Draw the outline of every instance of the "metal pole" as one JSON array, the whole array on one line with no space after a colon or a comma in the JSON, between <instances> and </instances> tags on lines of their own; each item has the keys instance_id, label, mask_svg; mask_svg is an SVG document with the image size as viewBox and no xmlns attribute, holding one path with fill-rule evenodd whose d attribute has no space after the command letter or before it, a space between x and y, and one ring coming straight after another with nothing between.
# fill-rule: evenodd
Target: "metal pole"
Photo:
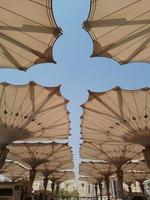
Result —
<instances>
[{"instance_id":1,"label":"metal pole","mask_svg":"<svg viewBox=\"0 0 150 200\"><path fill-rule=\"evenodd\" d=\"M110 182L109 177L107 175L105 178L105 181L107 193L108 200L110 200L109 186Z\"/></svg>"},{"instance_id":2,"label":"metal pole","mask_svg":"<svg viewBox=\"0 0 150 200\"><path fill-rule=\"evenodd\" d=\"M132 190L131 185L128 185L129 191L129 199L132 200Z\"/></svg>"},{"instance_id":3,"label":"metal pole","mask_svg":"<svg viewBox=\"0 0 150 200\"><path fill-rule=\"evenodd\" d=\"M144 185L142 181L139 181L141 190L142 190L143 195L144 199L146 199L145 192Z\"/></svg>"},{"instance_id":4,"label":"metal pole","mask_svg":"<svg viewBox=\"0 0 150 200\"><path fill-rule=\"evenodd\" d=\"M146 163L150 170L150 146L146 146L144 150L142 152L144 156Z\"/></svg>"},{"instance_id":5,"label":"metal pole","mask_svg":"<svg viewBox=\"0 0 150 200\"><path fill-rule=\"evenodd\" d=\"M119 167L118 170L116 172L118 180L118 190L119 198L123 200L124 200L124 196L123 183L123 172Z\"/></svg>"},{"instance_id":6,"label":"metal pole","mask_svg":"<svg viewBox=\"0 0 150 200\"><path fill-rule=\"evenodd\" d=\"M31 196L33 183L36 175L37 170L34 168L33 167L30 171L29 178L30 181L29 186L29 195L28 193L29 197Z\"/></svg>"},{"instance_id":7,"label":"metal pole","mask_svg":"<svg viewBox=\"0 0 150 200\"><path fill-rule=\"evenodd\" d=\"M43 181L44 191L46 191L49 179L47 178L49 177L45 177Z\"/></svg>"},{"instance_id":8,"label":"metal pole","mask_svg":"<svg viewBox=\"0 0 150 200\"><path fill-rule=\"evenodd\" d=\"M9 151L10 150L5 147L1 147L0 150L0 170L2 168L4 164L7 157L7 155Z\"/></svg>"},{"instance_id":9,"label":"metal pole","mask_svg":"<svg viewBox=\"0 0 150 200\"><path fill-rule=\"evenodd\" d=\"M54 197L54 191L55 187L55 183L54 180L51 184L52 197L53 200Z\"/></svg>"},{"instance_id":10,"label":"metal pole","mask_svg":"<svg viewBox=\"0 0 150 200\"><path fill-rule=\"evenodd\" d=\"M56 196L58 196L59 190L59 184L57 184L56 187Z\"/></svg>"},{"instance_id":11,"label":"metal pole","mask_svg":"<svg viewBox=\"0 0 150 200\"><path fill-rule=\"evenodd\" d=\"M95 190L96 200L98 200L98 187L96 183L95 185Z\"/></svg>"},{"instance_id":12,"label":"metal pole","mask_svg":"<svg viewBox=\"0 0 150 200\"><path fill-rule=\"evenodd\" d=\"M99 185L100 196L100 200L102 200L102 194L103 196L102 191L102 182L100 180Z\"/></svg>"}]
</instances>

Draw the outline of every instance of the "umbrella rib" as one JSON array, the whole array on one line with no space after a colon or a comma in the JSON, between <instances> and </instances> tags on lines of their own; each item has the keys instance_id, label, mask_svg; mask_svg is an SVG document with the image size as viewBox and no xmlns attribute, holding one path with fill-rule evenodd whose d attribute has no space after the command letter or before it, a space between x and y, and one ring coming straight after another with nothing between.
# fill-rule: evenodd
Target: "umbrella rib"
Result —
<instances>
[{"instance_id":1,"label":"umbrella rib","mask_svg":"<svg viewBox=\"0 0 150 200\"><path fill-rule=\"evenodd\" d=\"M116 111L115 111L106 103L100 98L95 95L96 96L94 96L97 101L99 102L112 113L118 118L120 118L120 117ZM108 97L109 97L109 96L108 95Z\"/></svg>"},{"instance_id":2,"label":"umbrella rib","mask_svg":"<svg viewBox=\"0 0 150 200\"><path fill-rule=\"evenodd\" d=\"M86 107L84 109L88 110L94 113L106 116L114 119L118 119L118 117L119 116L115 117L112 115L105 113L98 111L100 110L95 110L98 108L94 109Z\"/></svg>"},{"instance_id":3,"label":"umbrella rib","mask_svg":"<svg viewBox=\"0 0 150 200\"><path fill-rule=\"evenodd\" d=\"M122 98L122 100L126 106L126 107L128 110L131 115L132 113L132 112L129 107L124 98ZM135 128L133 127L130 125L134 131L134 129L136 129L136 126ZM138 125L137 121L136 124ZM123 125L124 125L124 124L123 123Z\"/></svg>"},{"instance_id":4,"label":"umbrella rib","mask_svg":"<svg viewBox=\"0 0 150 200\"><path fill-rule=\"evenodd\" d=\"M40 52L36 50L32 49L24 44L18 41L17 41L14 39L8 36L7 35L0 32L0 36L5 40L8 41L14 45L15 45L32 54L38 57L39 58L43 56L44 56L43 53Z\"/></svg>"},{"instance_id":5,"label":"umbrella rib","mask_svg":"<svg viewBox=\"0 0 150 200\"><path fill-rule=\"evenodd\" d=\"M49 27L45 26L46 25L41 24L38 22L28 18L24 16L19 14L19 13L14 12L6 8L0 6L0 9L2 9L9 12L14 14L18 16L28 20L43 27L44 27L49 30Z\"/></svg>"},{"instance_id":6,"label":"umbrella rib","mask_svg":"<svg viewBox=\"0 0 150 200\"><path fill-rule=\"evenodd\" d=\"M95 98L105 107L115 115L119 121L123 124L129 129L134 130L134 128L128 123L124 123L120 117L120 115L115 111L106 103L99 98L95 95ZM108 94L106 94L108 97L114 104L115 105L119 108L119 106L112 100Z\"/></svg>"},{"instance_id":7,"label":"umbrella rib","mask_svg":"<svg viewBox=\"0 0 150 200\"><path fill-rule=\"evenodd\" d=\"M20 110L22 112L22 107L25 101L28 96L29 92L29 90L28 90L25 95L20 105L17 109L18 112ZM16 117L15 117L12 124L13 126L15 122L17 123L16 119L17 120L18 119L18 124L19 126L19 121L22 119L19 119ZM20 89L20 88L19 87L19 89ZM24 113L22 113L22 114L23 114ZM20 121L20 123L21 123L21 122Z\"/></svg>"},{"instance_id":8,"label":"umbrella rib","mask_svg":"<svg viewBox=\"0 0 150 200\"><path fill-rule=\"evenodd\" d=\"M13 116L15 103L16 103L16 98L18 93L18 89L19 89L17 86L15 93L14 100L13 98L13 103L11 111L13 120L14 120L15 117ZM8 123L9 125L11 121L11 116L10 119Z\"/></svg>"},{"instance_id":9,"label":"umbrella rib","mask_svg":"<svg viewBox=\"0 0 150 200\"><path fill-rule=\"evenodd\" d=\"M41 3L38 2L33 0L27 0L32 2L43 7L48 8L51 10L52 10L52 8L46 5L46 6Z\"/></svg>"},{"instance_id":10,"label":"umbrella rib","mask_svg":"<svg viewBox=\"0 0 150 200\"><path fill-rule=\"evenodd\" d=\"M26 120L26 124L28 120L30 122L31 115L33 119L33 115L35 116L37 114L33 114L39 112L38 111L38 108L37 111L33 112L29 111L31 112L26 114L29 114L27 115L31 114L27 121ZM48 98L44 99L42 102L38 103L40 104L36 106L40 108L39 109L40 109L42 103L43 107L46 102ZM38 97L41 93L43 90L44 89L41 89L38 94L37 94L35 98L39 98ZM29 107L30 109L30 103L25 109L25 114L26 112ZM22 121L21 120L19 124L18 122L19 127L21 125L24 120L24 118ZM28 94L30 91L29 89ZM24 101L22 104L23 106ZM24 100L25 100L25 99L24 98ZM44 102L45 102L45 103L44 104Z\"/></svg>"},{"instance_id":11,"label":"umbrella rib","mask_svg":"<svg viewBox=\"0 0 150 200\"><path fill-rule=\"evenodd\" d=\"M23 56L17 52L16 52L10 48L6 47L4 48L12 52L13 53L14 53L18 56L19 56L24 59L28 61L32 62L32 61L28 59L29 58ZM7 60L5 56L4 58L6 60ZM1 54L1 56L2 56L2 55Z\"/></svg>"},{"instance_id":12,"label":"umbrella rib","mask_svg":"<svg viewBox=\"0 0 150 200\"><path fill-rule=\"evenodd\" d=\"M115 106L116 104L116 107L120 110L120 105L119 100L117 105L116 102L107 94L106 94L111 101L112 101ZM130 112L131 112L129 108L128 109L127 105L122 97L121 96L121 101L123 101L126 105L126 106L129 111ZM120 117L123 117L122 119L124 119L124 117L122 113L121 115L123 116L118 115L119 122L120 120L121 122ZM122 111L120 111L120 113L124 112ZM133 128L131 127L131 129L135 129ZM125 125L124 122L123 124ZM119 96L118 98L120 98ZM117 94L118 94L118 93L117 92ZM118 106L118 104L119 104L119 105ZM125 115L125 117L126 117L126 116ZM128 128L129 128L129 127L128 126Z\"/></svg>"},{"instance_id":13,"label":"umbrella rib","mask_svg":"<svg viewBox=\"0 0 150 200\"><path fill-rule=\"evenodd\" d=\"M29 110L31 105L30 103L26 106L25 111L25 112L27 115L31 114L31 113L30 109L29 112L27 112L28 108ZM36 96L35 99L38 99L39 95L45 90L42 88L41 89ZM41 103L42 103L46 100L44 98L42 102L41 102L37 105L35 106L38 107L39 107ZM30 90L29 88L29 92L30 94ZM45 96L45 98L46 98L46 97Z\"/></svg>"},{"instance_id":14,"label":"umbrella rib","mask_svg":"<svg viewBox=\"0 0 150 200\"><path fill-rule=\"evenodd\" d=\"M47 46L49 46L47 44L40 40L34 37L33 36L26 33L20 29L19 31L19 28L8 25L10 24L5 23L2 21L0 21L2 23L8 26L9 28L10 26L10 31L12 31L12 29L21 33L33 39L34 39L39 42ZM3 27L2 25L1 29L2 31L2 27ZM31 29L27 30L30 32L29 30ZM35 26L35 28L36 28L36 27ZM35 32L36 32L36 31L35 30Z\"/></svg>"},{"instance_id":15,"label":"umbrella rib","mask_svg":"<svg viewBox=\"0 0 150 200\"><path fill-rule=\"evenodd\" d=\"M120 9L109 14L104 16L101 18L99 18L99 20L103 19L112 15L116 13L129 7L135 4L140 2L142 0L138 0L128 5L123 7L124 8L120 8Z\"/></svg>"},{"instance_id":16,"label":"umbrella rib","mask_svg":"<svg viewBox=\"0 0 150 200\"><path fill-rule=\"evenodd\" d=\"M93 130L95 130L97 133L94 133L92 132L93 134L95 134L95 135L99 135L99 133L102 133L102 131L99 130L97 129L97 130L96 129L93 129ZM109 136L113 136L113 137L116 137L117 139L120 139L120 137L112 133L109 133ZM103 135L106 135L108 133L105 131L103 132ZM90 130L90 128L86 128L87 129ZM90 133L88 133L88 135L90 135ZM83 134L83 135L87 135L87 134ZM91 129L92 130L92 129Z\"/></svg>"},{"instance_id":17,"label":"umbrella rib","mask_svg":"<svg viewBox=\"0 0 150 200\"><path fill-rule=\"evenodd\" d=\"M150 91L149 89L147 93L149 96L150 98ZM150 110L147 105L147 109L150 113ZM149 122L150 120L150 119L148 120L146 121Z\"/></svg>"},{"instance_id":18,"label":"umbrella rib","mask_svg":"<svg viewBox=\"0 0 150 200\"><path fill-rule=\"evenodd\" d=\"M46 128L51 128L63 125L64 123L62 124L60 124L56 125L57 122L61 121L61 119L62 119L67 115L65 114L56 120L49 126ZM68 122L65 123L66 125L67 123Z\"/></svg>"},{"instance_id":19,"label":"umbrella rib","mask_svg":"<svg viewBox=\"0 0 150 200\"><path fill-rule=\"evenodd\" d=\"M148 94L147 93L149 92L146 92L145 97L145 106L146 104L145 109L145 116L146 116L148 112L148 107L147 106L148 102L147 104L148 100ZM147 127L147 119L145 119L145 127Z\"/></svg>"},{"instance_id":20,"label":"umbrella rib","mask_svg":"<svg viewBox=\"0 0 150 200\"><path fill-rule=\"evenodd\" d=\"M1 43L0 45L1 49L3 50L3 54L6 56L9 61L19 69L21 68L21 64L15 59L9 51L7 51L7 50Z\"/></svg>"},{"instance_id":21,"label":"umbrella rib","mask_svg":"<svg viewBox=\"0 0 150 200\"><path fill-rule=\"evenodd\" d=\"M132 40L134 40L139 37L141 37L141 36L146 34L150 32L150 27L147 28L139 32L136 32L143 28L149 25L147 24L145 25L144 26L137 29L136 30L129 34L117 41L113 44L111 46L109 49L109 50L113 50L113 49L126 43Z\"/></svg>"},{"instance_id":22,"label":"umbrella rib","mask_svg":"<svg viewBox=\"0 0 150 200\"><path fill-rule=\"evenodd\" d=\"M20 110L20 109L24 103L26 99L28 96L29 93L30 95L30 89L29 89L24 99L23 100L23 101L19 107L18 110ZM28 114L30 113L26 111L30 108L31 104L30 103L25 107L24 112L24 113ZM36 96L35 99L37 99L42 92L43 90L41 87L41 89ZM40 104L36 106L38 106L41 104L39 103ZM30 110L30 112L31 112L31 111Z\"/></svg>"},{"instance_id":23,"label":"umbrella rib","mask_svg":"<svg viewBox=\"0 0 150 200\"><path fill-rule=\"evenodd\" d=\"M145 36L144 36L138 40L137 41L132 43L132 44L129 45L125 48L122 50L124 51L128 49L142 40L145 39ZM121 54L123 52L119 52L114 55L115 56L117 56ZM144 48L144 50L148 48L149 46L147 43L147 47ZM148 34L147 33L147 35L148 35Z\"/></svg>"},{"instance_id":24,"label":"umbrella rib","mask_svg":"<svg viewBox=\"0 0 150 200\"><path fill-rule=\"evenodd\" d=\"M136 109L138 114L140 123L143 130L143 127L143 126L142 122L140 118L140 114L138 108L135 97L134 92L132 92L132 95ZM143 131L142 129L142 133Z\"/></svg>"},{"instance_id":25,"label":"umbrella rib","mask_svg":"<svg viewBox=\"0 0 150 200\"><path fill-rule=\"evenodd\" d=\"M140 15L139 15L132 19L128 21L127 21L119 26L118 26L115 28L111 30L106 33L101 35L102 36L97 37L97 39L99 39L109 34L123 26L127 24L130 25L129 23L134 21L136 19L150 12L149 11L149 10L145 12ZM146 26L144 24L141 28L140 26L140 29ZM124 37L120 39L126 38ZM133 33L136 31L132 32ZM129 33L128 35L130 35ZM123 17L123 19L124 19L124 18ZM146 24L147 24L147 23L146 22ZM137 30L138 30L138 29L137 28Z\"/></svg>"},{"instance_id":26,"label":"umbrella rib","mask_svg":"<svg viewBox=\"0 0 150 200\"><path fill-rule=\"evenodd\" d=\"M51 107L44 109L40 112L38 113L40 114L47 111L57 108L61 106L66 105L66 102L61 102L63 103L60 103Z\"/></svg>"}]
</instances>

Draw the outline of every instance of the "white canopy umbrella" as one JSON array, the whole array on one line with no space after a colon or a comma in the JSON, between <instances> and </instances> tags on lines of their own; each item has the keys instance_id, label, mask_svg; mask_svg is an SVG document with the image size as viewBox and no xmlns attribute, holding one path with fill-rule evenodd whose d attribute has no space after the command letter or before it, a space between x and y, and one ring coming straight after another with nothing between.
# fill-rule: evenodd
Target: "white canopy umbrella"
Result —
<instances>
[{"instance_id":1,"label":"white canopy umbrella","mask_svg":"<svg viewBox=\"0 0 150 200\"><path fill-rule=\"evenodd\" d=\"M88 143L83 143L81 146L81 158L93 160L103 160L108 162L116 167L116 172L118 180L118 188L120 196L123 200L124 197L123 188L123 170L126 165L127 162L135 158L139 158L141 154L142 148L141 146L137 145L133 145L117 144L117 145L112 143L106 144L97 144L86 142Z\"/></svg>"},{"instance_id":2,"label":"white canopy umbrella","mask_svg":"<svg viewBox=\"0 0 150 200\"><path fill-rule=\"evenodd\" d=\"M109 163L95 162L82 162L80 165L80 175L83 176L88 176L92 178L93 181L93 178L95 183L100 183L97 185L99 185L101 196L101 200L102 198L102 187L101 183L103 179L105 181L107 193L108 199L110 199L110 190L109 192L110 182L109 177L116 172L116 167L113 165ZM97 190L97 187L94 188ZM82 158L82 155L81 156Z\"/></svg>"},{"instance_id":3,"label":"white canopy umbrella","mask_svg":"<svg viewBox=\"0 0 150 200\"><path fill-rule=\"evenodd\" d=\"M29 178L30 182L30 188L29 195L32 190L32 186L36 175L37 169L37 167L44 163L52 161L50 162L52 162L56 160L57 159L62 160L64 156L70 156L71 150L71 148L66 144L60 144L53 142L51 143L27 143L13 144L8 147L9 148L8 159L14 160L19 162L26 166L26 167L30 168L30 174Z\"/></svg>"},{"instance_id":4,"label":"white canopy umbrella","mask_svg":"<svg viewBox=\"0 0 150 200\"><path fill-rule=\"evenodd\" d=\"M149 0L128 0L124 1L116 0L91 0L91 6L89 15L87 20L84 24L84 28L90 35L93 41L94 48L92 56L97 56L97 57L101 56L105 57L112 58L117 61L121 64L132 62L150 62L150 58L149 54L150 48L150 39L149 35L150 29L150 19L149 4Z\"/></svg>"},{"instance_id":5,"label":"white canopy umbrella","mask_svg":"<svg viewBox=\"0 0 150 200\"><path fill-rule=\"evenodd\" d=\"M133 144L137 144L143 148L143 153L145 157L146 162L150 167L150 119L149 121L150 115L150 94L149 96L150 89L146 88L135 90L127 90L121 89L117 87L105 92L90 92L89 98L87 102L82 105L84 112L82 119L81 130L83 139L86 141L90 141L94 143L111 143L122 144L126 143Z\"/></svg>"},{"instance_id":6,"label":"white canopy umbrella","mask_svg":"<svg viewBox=\"0 0 150 200\"><path fill-rule=\"evenodd\" d=\"M59 157L54 160L52 161L54 162L50 162L44 163L41 165L37 167L37 172L38 170L39 174L42 174L42 176L44 176L43 182L44 184L44 190L46 191L47 186L49 179L49 177L52 173L60 171L71 170L73 169L72 155L71 153L66 156L65 156L63 160L61 159L63 158L59 158Z\"/></svg>"},{"instance_id":7,"label":"white canopy umbrella","mask_svg":"<svg viewBox=\"0 0 150 200\"><path fill-rule=\"evenodd\" d=\"M40 141L44 140L63 139L68 139L70 126L69 123L69 117L66 105L68 101L61 95L59 87L43 87L31 81L29 84L19 86L6 83L1 83L0 86L0 111L1 109L0 118L0 167L2 167L7 156L8 150L7 146L13 142L17 140L26 140L24 139Z\"/></svg>"},{"instance_id":8,"label":"white canopy umbrella","mask_svg":"<svg viewBox=\"0 0 150 200\"><path fill-rule=\"evenodd\" d=\"M53 58L52 52L53 46L56 40L61 34L61 30L57 26L54 18L53 11L52 0L21 0L23 1L17 0L6 0L0 2L0 47L0 67L9 68L16 68L20 70L27 70L31 66L35 64L51 62L55 62Z\"/></svg>"},{"instance_id":9,"label":"white canopy umbrella","mask_svg":"<svg viewBox=\"0 0 150 200\"><path fill-rule=\"evenodd\" d=\"M1 174L12 180L13 182L19 180L27 179L28 176L29 178L29 170L18 163L12 162L13 161L9 162L11 161L7 162L9 161L5 162L5 163L2 169L0 170L0 174Z\"/></svg>"}]
</instances>

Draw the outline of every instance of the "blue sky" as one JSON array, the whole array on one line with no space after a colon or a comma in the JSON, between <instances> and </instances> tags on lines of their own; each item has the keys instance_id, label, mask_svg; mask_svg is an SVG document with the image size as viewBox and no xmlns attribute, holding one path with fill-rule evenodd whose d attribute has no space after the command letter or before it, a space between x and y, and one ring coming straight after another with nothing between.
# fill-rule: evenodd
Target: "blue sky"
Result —
<instances>
[{"instance_id":1,"label":"blue sky","mask_svg":"<svg viewBox=\"0 0 150 200\"><path fill-rule=\"evenodd\" d=\"M70 111L71 127L72 128L71 132L70 143L74 150L74 158L77 164L79 160L79 155L80 131L80 117L82 113L82 109L79 107L88 99L88 89L95 91L104 91L116 86L118 86L129 89L135 89L147 86L150 86L150 68L149 64L143 63L137 63L120 66L117 62L107 58L90 58L93 48L92 40L88 34L82 28L83 21L86 20L89 12L90 4L90 0L53 0L54 15L57 23L63 30L63 34L55 43L53 51L54 57L58 64L43 64L31 67L26 73L18 70L2 69L0 71L0 81L6 81L15 84L24 84L32 80L33 80L42 85L49 86L55 86L61 84L61 91L65 98L69 99L68 110ZM75 169L77 172L78 166L76 163Z\"/></svg>"}]
</instances>

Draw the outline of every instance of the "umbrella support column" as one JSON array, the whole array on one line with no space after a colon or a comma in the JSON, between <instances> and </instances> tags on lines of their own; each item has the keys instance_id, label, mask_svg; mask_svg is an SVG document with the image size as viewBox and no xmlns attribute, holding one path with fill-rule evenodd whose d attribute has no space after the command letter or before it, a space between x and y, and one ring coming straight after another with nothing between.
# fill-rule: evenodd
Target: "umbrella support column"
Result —
<instances>
[{"instance_id":1,"label":"umbrella support column","mask_svg":"<svg viewBox=\"0 0 150 200\"><path fill-rule=\"evenodd\" d=\"M55 182L52 182L51 185L52 196L52 200L54 197L54 192L55 186Z\"/></svg>"},{"instance_id":2,"label":"umbrella support column","mask_svg":"<svg viewBox=\"0 0 150 200\"><path fill-rule=\"evenodd\" d=\"M140 187L142 191L144 198L145 199L146 199L144 186L143 182L138 182L140 183Z\"/></svg>"},{"instance_id":3,"label":"umbrella support column","mask_svg":"<svg viewBox=\"0 0 150 200\"><path fill-rule=\"evenodd\" d=\"M4 164L7 157L7 155L9 151L10 150L5 147L2 148L1 146L0 151L0 170L2 168Z\"/></svg>"},{"instance_id":4,"label":"umbrella support column","mask_svg":"<svg viewBox=\"0 0 150 200\"><path fill-rule=\"evenodd\" d=\"M129 199L132 200L132 190L131 185L128 185L129 193Z\"/></svg>"},{"instance_id":5,"label":"umbrella support column","mask_svg":"<svg viewBox=\"0 0 150 200\"><path fill-rule=\"evenodd\" d=\"M96 183L95 185L95 190L96 200L98 200L98 187Z\"/></svg>"},{"instance_id":6,"label":"umbrella support column","mask_svg":"<svg viewBox=\"0 0 150 200\"><path fill-rule=\"evenodd\" d=\"M120 199L124 200L124 196L123 183L123 171L120 169L119 168L116 172L118 180L118 191L119 197Z\"/></svg>"},{"instance_id":7,"label":"umbrella support column","mask_svg":"<svg viewBox=\"0 0 150 200\"><path fill-rule=\"evenodd\" d=\"M105 181L107 193L108 200L110 200L109 185L110 184L109 177L105 177Z\"/></svg>"},{"instance_id":8,"label":"umbrella support column","mask_svg":"<svg viewBox=\"0 0 150 200\"><path fill-rule=\"evenodd\" d=\"M150 146L146 146L144 150L142 151L147 165L149 168L150 170Z\"/></svg>"},{"instance_id":9,"label":"umbrella support column","mask_svg":"<svg viewBox=\"0 0 150 200\"><path fill-rule=\"evenodd\" d=\"M102 191L102 182L99 182L99 186L100 196L100 200L102 200L102 194L103 196Z\"/></svg>"},{"instance_id":10,"label":"umbrella support column","mask_svg":"<svg viewBox=\"0 0 150 200\"><path fill-rule=\"evenodd\" d=\"M47 178L49 177L45 177L43 181L44 191L46 191L49 179Z\"/></svg>"},{"instance_id":11,"label":"umbrella support column","mask_svg":"<svg viewBox=\"0 0 150 200\"><path fill-rule=\"evenodd\" d=\"M32 188L33 184L36 174L37 171L33 168L34 169L30 170L29 181L30 179L29 192L29 198L32 192Z\"/></svg>"},{"instance_id":12,"label":"umbrella support column","mask_svg":"<svg viewBox=\"0 0 150 200\"><path fill-rule=\"evenodd\" d=\"M56 197L58 197L59 191L59 184L57 184L56 187Z\"/></svg>"}]
</instances>

